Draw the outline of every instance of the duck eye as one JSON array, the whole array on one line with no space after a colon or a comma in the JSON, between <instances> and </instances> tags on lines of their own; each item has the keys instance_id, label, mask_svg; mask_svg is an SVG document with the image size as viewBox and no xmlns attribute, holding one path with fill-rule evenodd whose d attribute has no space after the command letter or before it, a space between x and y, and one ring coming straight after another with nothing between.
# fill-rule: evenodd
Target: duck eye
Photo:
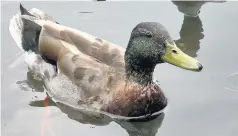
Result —
<instances>
[{"instance_id":1,"label":"duck eye","mask_svg":"<svg viewBox=\"0 0 238 136\"><path fill-rule=\"evenodd\" d=\"M152 34L150 32L146 32L144 33L146 37L152 38Z\"/></svg>"},{"instance_id":2,"label":"duck eye","mask_svg":"<svg viewBox=\"0 0 238 136\"><path fill-rule=\"evenodd\" d=\"M177 54L177 51L176 50L172 50L173 53Z\"/></svg>"}]
</instances>

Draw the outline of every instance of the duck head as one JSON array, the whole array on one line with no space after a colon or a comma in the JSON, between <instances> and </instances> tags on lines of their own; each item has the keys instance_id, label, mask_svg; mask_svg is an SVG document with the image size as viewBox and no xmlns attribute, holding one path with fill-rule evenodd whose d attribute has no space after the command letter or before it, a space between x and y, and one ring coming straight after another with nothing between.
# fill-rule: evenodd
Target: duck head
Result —
<instances>
[{"instance_id":1,"label":"duck head","mask_svg":"<svg viewBox=\"0 0 238 136\"><path fill-rule=\"evenodd\" d=\"M155 22L143 22L139 24L132 30L131 36L125 53L125 58L127 73L127 75L132 75L132 73L136 73L136 75L148 75L153 76L150 74L148 74L153 72L156 65L160 63L164 63L165 62L174 65L183 69L194 71L201 71L203 67L199 61L189 56L183 52L178 48L166 29L162 24Z\"/></svg>"}]
</instances>

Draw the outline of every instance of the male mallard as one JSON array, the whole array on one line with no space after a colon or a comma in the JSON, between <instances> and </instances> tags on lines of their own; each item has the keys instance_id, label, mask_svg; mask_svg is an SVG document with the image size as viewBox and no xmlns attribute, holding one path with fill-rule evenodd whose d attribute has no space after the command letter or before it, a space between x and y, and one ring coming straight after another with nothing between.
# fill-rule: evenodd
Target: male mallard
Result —
<instances>
[{"instance_id":1,"label":"male mallard","mask_svg":"<svg viewBox=\"0 0 238 136\"><path fill-rule=\"evenodd\" d=\"M136 117L146 115L150 115L166 107L167 100L159 86L154 82L152 77L155 66L162 63L166 62L184 69L195 71L201 71L203 67L198 61L182 52L175 44L164 26L156 22L143 22L138 24L132 31L130 39L126 50L119 46L108 41L98 38L86 33L57 23L49 16L37 9L33 9L29 11L20 6L20 14L15 15L10 22L10 32L13 38L22 49L27 52L31 51L41 55L46 61L56 65L58 70L58 74L64 74L67 79L77 86L83 95L78 100L78 104L95 110L128 117Z\"/></svg>"}]
</instances>

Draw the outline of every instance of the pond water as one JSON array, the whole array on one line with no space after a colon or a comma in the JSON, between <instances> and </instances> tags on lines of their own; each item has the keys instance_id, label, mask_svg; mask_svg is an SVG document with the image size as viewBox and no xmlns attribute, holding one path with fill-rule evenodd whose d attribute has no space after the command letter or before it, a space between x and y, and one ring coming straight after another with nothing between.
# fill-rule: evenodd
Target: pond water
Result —
<instances>
[{"instance_id":1,"label":"pond water","mask_svg":"<svg viewBox=\"0 0 238 136\"><path fill-rule=\"evenodd\" d=\"M51 15L62 24L82 30L91 34L113 42L126 47L129 39L130 33L133 27L140 22L149 21L156 21L161 23L166 27L177 44L182 50L191 56L196 58L203 64L204 68L202 72L191 72L166 64L158 65L155 70L154 76L158 81L169 101L166 111L157 118L148 122L133 122L111 121L110 119L98 120L76 112L73 109L67 108L63 105L56 105L49 100L43 101L46 96L43 92L43 83L34 81L27 69L22 51L18 48L10 35L8 28L10 18L19 10L19 2L2 2L1 7L2 13L1 22L1 127L3 136L21 135L26 136L63 136L67 135L76 136L82 135L95 136L101 135L106 136L133 136L137 135L166 136L176 135L180 136L216 136L238 136L238 61L236 60L238 47L237 39L238 23L238 2L210 3L197 4L202 7L199 16L195 17L184 16L182 12L196 14L196 5L176 3L165 1L161 2L21 2L27 9L34 8L38 8Z\"/></svg>"}]
</instances>

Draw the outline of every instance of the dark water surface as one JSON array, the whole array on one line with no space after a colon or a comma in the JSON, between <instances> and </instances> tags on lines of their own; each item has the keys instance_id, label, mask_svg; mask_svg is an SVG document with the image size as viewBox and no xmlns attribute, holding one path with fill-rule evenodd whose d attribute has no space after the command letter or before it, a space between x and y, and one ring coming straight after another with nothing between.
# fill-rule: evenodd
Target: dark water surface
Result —
<instances>
[{"instance_id":1,"label":"dark water surface","mask_svg":"<svg viewBox=\"0 0 238 136\"><path fill-rule=\"evenodd\" d=\"M166 112L153 121L141 123L114 122L107 119L103 120L92 119L86 115L81 115L71 109L67 109L62 105L57 107L54 103L49 104L52 106L45 107L42 101L45 97L45 93L41 93L43 90L42 83L36 82L32 80L31 73L27 73L27 67L24 61L24 56L11 37L8 28L9 20L19 9L19 2L3 2L1 6L2 13L1 24L1 63L2 67L1 76L1 122L2 136L11 136L15 135L26 136L96 136L100 135L107 136L117 136L136 135L140 133L153 136L157 135L164 136L238 136L238 130L238 45L237 41L238 37L238 2L212 3L207 3L202 6L199 16L196 18L185 16L180 12L175 4L171 2L102 2L98 3L94 2L21 2L28 9L34 7L52 15L59 23L76 28L126 47L132 28L141 21L156 21L164 24L180 48L188 54L200 60L204 67L203 71L199 73L187 71L178 68L167 64L157 65L154 75L159 81L161 87L170 101ZM23 84L26 82L30 84Z\"/></svg>"}]
</instances>

